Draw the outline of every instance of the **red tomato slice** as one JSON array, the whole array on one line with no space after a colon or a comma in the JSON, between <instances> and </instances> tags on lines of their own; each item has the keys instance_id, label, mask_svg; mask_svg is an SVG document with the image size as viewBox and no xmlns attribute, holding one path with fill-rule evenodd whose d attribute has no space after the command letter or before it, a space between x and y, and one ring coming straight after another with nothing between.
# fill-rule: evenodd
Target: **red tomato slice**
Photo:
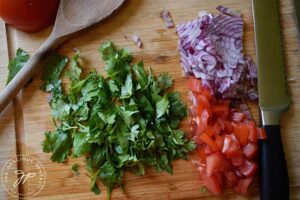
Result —
<instances>
[{"instance_id":1,"label":"red tomato slice","mask_svg":"<svg viewBox=\"0 0 300 200\"><path fill-rule=\"evenodd\" d=\"M248 188L250 185L253 179L253 177L248 178L242 179L239 180L237 186L236 184L235 191L236 191L241 194L246 195L248 194Z\"/></svg>"},{"instance_id":2,"label":"red tomato slice","mask_svg":"<svg viewBox=\"0 0 300 200\"><path fill-rule=\"evenodd\" d=\"M257 164L251 161L247 160L245 160L244 163L245 164L239 167L240 172L244 174L247 177L253 177L253 176L255 173L257 169Z\"/></svg>"},{"instance_id":3,"label":"red tomato slice","mask_svg":"<svg viewBox=\"0 0 300 200\"><path fill-rule=\"evenodd\" d=\"M193 92L201 93L203 89L201 80L194 77L195 76L190 76L188 82L188 88Z\"/></svg>"},{"instance_id":4,"label":"red tomato slice","mask_svg":"<svg viewBox=\"0 0 300 200\"><path fill-rule=\"evenodd\" d=\"M257 154L258 149L257 144L251 143L247 144L243 149L243 154L244 154L246 158L251 159L253 159Z\"/></svg>"}]
</instances>

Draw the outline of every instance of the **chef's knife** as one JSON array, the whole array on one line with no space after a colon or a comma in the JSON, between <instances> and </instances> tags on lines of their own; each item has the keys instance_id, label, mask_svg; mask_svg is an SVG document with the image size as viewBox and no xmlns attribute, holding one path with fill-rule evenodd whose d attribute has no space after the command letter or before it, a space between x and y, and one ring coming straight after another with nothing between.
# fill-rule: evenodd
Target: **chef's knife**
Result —
<instances>
[{"instance_id":1,"label":"chef's knife","mask_svg":"<svg viewBox=\"0 0 300 200\"><path fill-rule=\"evenodd\" d=\"M260 141L260 200L289 200L289 185L287 169L281 138L279 122L282 114L288 107L290 103L290 99L287 94L286 81L284 66L283 51L281 41L281 34L279 6L279 0L253 0L253 8L255 31L256 48L258 68L258 80L259 104L261 115L261 122L267 133L267 139Z\"/></svg>"},{"instance_id":2,"label":"chef's knife","mask_svg":"<svg viewBox=\"0 0 300 200\"><path fill-rule=\"evenodd\" d=\"M298 35L300 39L300 0L294 0L294 4L295 14L296 21L298 29Z\"/></svg>"}]
</instances>

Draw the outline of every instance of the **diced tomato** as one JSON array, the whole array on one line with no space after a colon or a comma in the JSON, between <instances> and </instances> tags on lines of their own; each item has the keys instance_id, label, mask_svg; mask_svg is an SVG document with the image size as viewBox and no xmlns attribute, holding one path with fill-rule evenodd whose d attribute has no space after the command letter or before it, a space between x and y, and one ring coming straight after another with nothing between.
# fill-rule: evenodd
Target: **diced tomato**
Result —
<instances>
[{"instance_id":1,"label":"diced tomato","mask_svg":"<svg viewBox=\"0 0 300 200\"><path fill-rule=\"evenodd\" d=\"M234 166L240 166L244 164L244 158L243 153L240 149L236 151L235 151L231 157L230 156L231 161Z\"/></svg>"},{"instance_id":2,"label":"diced tomato","mask_svg":"<svg viewBox=\"0 0 300 200\"><path fill-rule=\"evenodd\" d=\"M223 186L227 185L242 194L246 194L249 186L257 169L257 164L255 161L258 149L257 142L259 138L265 139L267 135L264 129L257 128L253 120L248 120L245 114L234 108L229 107L230 100L218 100L211 94L209 90L205 89L197 79L191 78L188 84L198 101L191 108L192 119L190 123L191 129L194 133L194 138L197 144L197 150L199 162L203 164L198 166L201 179L208 190L215 194L221 193Z\"/></svg>"},{"instance_id":3,"label":"diced tomato","mask_svg":"<svg viewBox=\"0 0 300 200\"><path fill-rule=\"evenodd\" d=\"M224 140L222 151L222 153L224 153L227 157L231 158L232 157L236 154L237 154L236 152L240 150L240 146L237 139L236 138L234 134L229 134L231 135L225 135Z\"/></svg>"},{"instance_id":4,"label":"diced tomato","mask_svg":"<svg viewBox=\"0 0 300 200\"><path fill-rule=\"evenodd\" d=\"M229 163L226 159L220 152L217 152L212 154L208 156L207 157L207 171L206 169L207 176L211 176L213 173L218 172L225 172L229 170L230 169L230 165Z\"/></svg>"},{"instance_id":5,"label":"diced tomato","mask_svg":"<svg viewBox=\"0 0 300 200\"><path fill-rule=\"evenodd\" d=\"M232 123L233 127L233 133L235 134L239 141L242 146L246 146L248 142L248 136L249 134L247 125L242 123Z\"/></svg>"},{"instance_id":6,"label":"diced tomato","mask_svg":"<svg viewBox=\"0 0 300 200\"><path fill-rule=\"evenodd\" d=\"M236 191L241 194L247 195L248 194L247 190L248 192L248 187L249 187L253 179L253 177L248 178L242 179L239 180L237 186L236 184L235 191Z\"/></svg>"},{"instance_id":7,"label":"diced tomato","mask_svg":"<svg viewBox=\"0 0 300 200\"><path fill-rule=\"evenodd\" d=\"M194 120L190 120L190 122L189 123L192 134L195 135L197 134L198 127L195 121Z\"/></svg>"},{"instance_id":8,"label":"diced tomato","mask_svg":"<svg viewBox=\"0 0 300 200\"><path fill-rule=\"evenodd\" d=\"M208 89L204 88L203 88L202 92L202 96L203 94L209 101L212 100L213 97Z\"/></svg>"},{"instance_id":9,"label":"diced tomato","mask_svg":"<svg viewBox=\"0 0 300 200\"><path fill-rule=\"evenodd\" d=\"M188 81L188 85L189 89L193 92L201 93L203 89L201 80L194 77L195 76L190 76Z\"/></svg>"},{"instance_id":10,"label":"diced tomato","mask_svg":"<svg viewBox=\"0 0 300 200\"><path fill-rule=\"evenodd\" d=\"M222 128L218 121L216 121L213 126L213 129L218 136L221 132L222 130Z\"/></svg>"},{"instance_id":11,"label":"diced tomato","mask_svg":"<svg viewBox=\"0 0 300 200\"><path fill-rule=\"evenodd\" d=\"M239 180L237 176L232 172L234 171L228 171L226 172L225 173L225 177L227 181L227 184L231 187L232 187L237 184L238 180Z\"/></svg>"},{"instance_id":12,"label":"diced tomato","mask_svg":"<svg viewBox=\"0 0 300 200\"><path fill-rule=\"evenodd\" d=\"M246 146L248 142L248 137L249 133L248 128L246 124L241 124L241 129L240 127L241 134L240 132L240 137L239 139L242 146Z\"/></svg>"},{"instance_id":13,"label":"diced tomato","mask_svg":"<svg viewBox=\"0 0 300 200\"><path fill-rule=\"evenodd\" d=\"M198 114L198 106L192 105L191 107L190 105L189 112L192 117L196 117Z\"/></svg>"},{"instance_id":14,"label":"diced tomato","mask_svg":"<svg viewBox=\"0 0 300 200\"><path fill-rule=\"evenodd\" d=\"M258 127L257 130L257 135L258 139L262 140L267 139L267 134L264 128L262 128Z\"/></svg>"},{"instance_id":15,"label":"diced tomato","mask_svg":"<svg viewBox=\"0 0 300 200\"><path fill-rule=\"evenodd\" d=\"M257 169L257 164L251 161L247 160L245 160L243 165L239 167L239 168L241 172L242 173L247 177L253 177L253 176L255 173Z\"/></svg>"},{"instance_id":16,"label":"diced tomato","mask_svg":"<svg viewBox=\"0 0 300 200\"><path fill-rule=\"evenodd\" d=\"M219 135L218 135L216 136L215 137L215 143L218 145L219 149L223 149L224 141L224 137Z\"/></svg>"},{"instance_id":17,"label":"diced tomato","mask_svg":"<svg viewBox=\"0 0 300 200\"><path fill-rule=\"evenodd\" d=\"M232 121L236 122L240 122L244 121L247 117L244 113L240 112L234 112L233 114L232 112L231 119Z\"/></svg>"},{"instance_id":18,"label":"diced tomato","mask_svg":"<svg viewBox=\"0 0 300 200\"><path fill-rule=\"evenodd\" d=\"M251 143L247 144L243 149L243 154L244 154L246 158L251 159L253 159L257 154L258 149L257 144Z\"/></svg>"},{"instance_id":19,"label":"diced tomato","mask_svg":"<svg viewBox=\"0 0 300 200\"><path fill-rule=\"evenodd\" d=\"M225 123L225 131L228 133L232 133L233 129L231 122L227 121Z\"/></svg>"},{"instance_id":20,"label":"diced tomato","mask_svg":"<svg viewBox=\"0 0 300 200\"><path fill-rule=\"evenodd\" d=\"M219 149L218 145L207 135L204 133L203 132L200 136L200 139L205 143L211 148L213 152L218 151Z\"/></svg>"},{"instance_id":21,"label":"diced tomato","mask_svg":"<svg viewBox=\"0 0 300 200\"><path fill-rule=\"evenodd\" d=\"M200 133L204 132L207 128L208 121L209 115L207 111L205 110L207 109L204 109L201 114L200 116L196 117L196 121L198 128L199 133Z\"/></svg>"},{"instance_id":22,"label":"diced tomato","mask_svg":"<svg viewBox=\"0 0 300 200\"><path fill-rule=\"evenodd\" d=\"M220 117L218 117L216 121L217 121L221 128L221 130L224 130L225 128L225 119L224 119Z\"/></svg>"},{"instance_id":23,"label":"diced tomato","mask_svg":"<svg viewBox=\"0 0 300 200\"><path fill-rule=\"evenodd\" d=\"M217 177L214 174L209 177L205 176L201 176L201 178L203 181L203 183L205 186L212 194L217 195L221 193L222 192L221 185L219 182Z\"/></svg>"},{"instance_id":24,"label":"diced tomato","mask_svg":"<svg viewBox=\"0 0 300 200\"><path fill-rule=\"evenodd\" d=\"M213 105L211 109L213 111L211 112L218 116L223 116L221 117L227 118L229 114L229 107L223 104L217 104Z\"/></svg>"},{"instance_id":25,"label":"diced tomato","mask_svg":"<svg viewBox=\"0 0 300 200\"><path fill-rule=\"evenodd\" d=\"M209 147L211 146L206 145L205 148L205 150L204 150L207 155L209 155L215 152Z\"/></svg>"},{"instance_id":26,"label":"diced tomato","mask_svg":"<svg viewBox=\"0 0 300 200\"><path fill-rule=\"evenodd\" d=\"M211 136L216 135L216 133L214 129L209 125L208 125L205 132L209 137L213 137Z\"/></svg>"},{"instance_id":27,"label":"diced tomato","mask_svg":"<svg viewBox=\"0 0 300 200\"><path fill-rule=\"evenodd\" d=\"M257 141L257 129L255 124L253 120L250 120L248 123L248 127L249 133L248 138L250 142L256 143Z\"/></svg>"},{"instance_id":28,"label":"diced tomato","mask_svg":"<svg viewBox=\"0 0 300 200\"><path fill-rule=\"evenodd\" d=\"M204 148L198 148L197 151L199 157L199 161L203 164L206 164L206 158L207 156L205 152L204 153Z\"/></svg>"},{"instance_id":29,"label":"diced tomato","mask_svg":"<svg viewBox=\"0 0 300 200\"><path fill-rule=\"evenodd\" d=\"M199 106L199 108L203 106L204 107L199 110L198 108L198 112L201 112L201 109L206 109L206 110L208 113L210 117L212 115L211 106L209 101L204 95L198 94L196 98L197 98Z\"/></svg>"}]
</instances>

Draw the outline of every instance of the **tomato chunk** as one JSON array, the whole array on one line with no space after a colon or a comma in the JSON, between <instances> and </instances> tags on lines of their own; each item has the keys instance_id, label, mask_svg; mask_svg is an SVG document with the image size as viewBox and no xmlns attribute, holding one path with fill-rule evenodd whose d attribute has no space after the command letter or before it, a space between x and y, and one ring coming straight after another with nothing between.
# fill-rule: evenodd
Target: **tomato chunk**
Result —
<instances>
[{"instance_id":1,"label":"tomato chunk","mask_svg":"<svg viewBox=\"0 0 300 200\"><path fill-rule=\"evenodd\" d=\"M258 139L262 140L267 139L267 134L264 128L262 128L258 127L257 130L257 135Z\"/></svg>"},{"instance_id":2,"label":"tomato chunk","mask_svg":"<svg viewBox=\"0 0 300 200\"><path fill-rule=\"evenodd\" d=\"M204 176L206 177L201 177L203 181L203 183L206 187L212 194L217 195L221 193L222 191L220 182L219 182L217 177L214 175L209 176L211 177Z\"/></svg>"},{"instance_id":3,"label":"tomato chunk","mask_svg":"<svg viewBox=\"0 0 300 200\"><path fill-rule=\"evenodd\" d=\"M251 159L253 159L257 154L258 149L257 144L251 143L247 144L243 149L243 154L244 154L246 158Z\"/></svg>"},{"instance_id":4,"label":"tomato chunk","mask_svg":"<svg viewBox=\"0 0 300 200\"><path fill-rule=\"evenodd\" d=\"M194 77L195 76L190 76L188 81L188 85L189 89L193 92L201 93L203 89L201 80Z\"/></svg>"},{"instance_id":5,"label":"tomato chunk","mask_svg":"<svg viewBox=\"0 0 300 200\"><path fill-rule=\"evenodd\" d=\"M253 179L253 177L248 178L242 179L239 180L237 186L236 184L235 191L236 191L241 194L247 195L248 194L247 190L248 192L248 187L249 187Z\"/></svg>"},{"instance_id":6,"label":"tomato chunk","mask_svg":"<svg viewBox=\"0 0 300 200\"><path fill-rule=\"evenodd\" d=\"M200 139L210 147L214 152L219 150L219 147L218 146L207 134L203 133L200 135Z\"/></svg>"},{"instance_id":7,"label":"tomato chunk","mask_svg":"<svg viewBox=\"0 0 300 200\"><path fill-rule=\"evenodd\" d=\"M253 176L255 173L257 169L257 164L251 161L247 160L245 160L244 163L245 164L239 167L241 173L242 173L247 177L253 177Z\"/></svg>"},{"instance_id":8,"label":"tomato chunk","mask_svg":"<svg viewBox=\"0 0 300 200\"><path fill-rule=\"evenodd\" d=\"M224 172L229 170L230 169L230 165L228 161L223 156L220 152L216 152L218 153L214 153L208 156L207 157L207 176L211 176L214 172Z\"/></svg>"}]
</instances>

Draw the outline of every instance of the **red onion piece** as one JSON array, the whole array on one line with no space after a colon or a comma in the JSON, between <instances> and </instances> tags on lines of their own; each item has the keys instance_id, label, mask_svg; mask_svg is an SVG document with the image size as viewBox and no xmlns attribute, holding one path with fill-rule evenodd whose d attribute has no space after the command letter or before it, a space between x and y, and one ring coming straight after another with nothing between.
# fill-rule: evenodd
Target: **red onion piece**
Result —
<instances>
[{"instance_id":1,"label":"red onion piece","mask_svg":"<svg viewBox=\"0 0 300 200\"><path fill-rule=\"evenodd\" d=\"M140 38L136 35L132 35L132 37L131 37L133 41L134 41L137 46L141 48L142 44L142 42Z\"/></svg>"},{"instance_id":2,"label":"red onion piece","mask_svg":"<svg viewBox=\"0 0 300 200\"><path fill-rule=\"evenodd\" d=\"M173 28L174 26L174 24L170 15L169 11L165 11L161 12L161 17L165 22L167 28Z\"/></svg>"}]
</instances>

